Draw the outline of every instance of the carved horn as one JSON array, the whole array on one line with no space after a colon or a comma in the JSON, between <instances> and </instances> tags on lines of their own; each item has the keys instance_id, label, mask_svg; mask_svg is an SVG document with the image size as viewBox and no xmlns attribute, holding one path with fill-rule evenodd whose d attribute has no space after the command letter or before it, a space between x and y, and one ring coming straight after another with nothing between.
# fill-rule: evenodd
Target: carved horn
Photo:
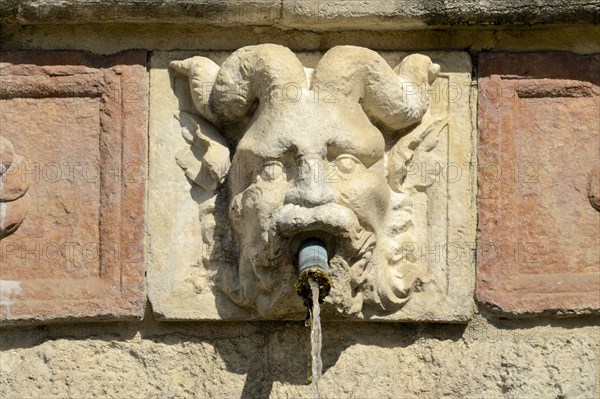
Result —
<instances>
[{"instance_id":1,"label":"carved horn","mask_svg":"<svg viewBox=\"0 0 600 399\"><path fill-rule=\"evenodd\" d=\"M377 124L391 131L396 131L420 121L428 108L428 98L423 95L438 75L440 70L439 65L432 63L429 57L417 54L407 56L396 68L392 69L380 55L373 51L363 48L351 46L339 46L331 49L321 58L315 70L313 85L313 89L318 85L335 91L334 95L340 95L350 100L360 102L365 113Z\"/></svg>"},{"instance_id":2,"label":"carved horn","mask_svg":"<svg viewBox=\"0 0 600 399\"><path fill-rule=\"evenodd\" d=\"M261 44L261 45L242 47L225 60L216 78L210 101L210 107L212 112L225 122L234 122L242 120L247 117L256 101L273 101L282 100L284 95L283 91L290 85L295 85L303 89L307 89L307 82L304 67L292 51L283 46L271 44Z\"/></svg>"},{"instance_id":3,"label":"carved horn","mask_svg":"<svg viewBox=\"0 0 600 399\"><path fill-rule=\"evenodd\" d=\"M291 50L283 46L271 44L242 47L224 61L220 68L212 61L204 57L194 57L181 61L174 61L169 65L176 71L189 77L191 91L195 106L203 117L215 124L238 124L248 120L256 101L265 102L284 101L285 89L291 86L295 89L307 90L308 86L303 66ZM229 129L223 129L230 140L236 141L240 138ZM212 89L208 94L207 87Z\"/></svg>"},{"instance_id":4,"label":"carved horn","mask_svg":"<svg viewBox=\"0 0 600 399\"><path fill-rule=\"evenodd\" d=\"M205 57L196 56L180 61L172 61L169 66L177 72L188 77L192 99L196 108L202 117L214 124L217 122L215 117L210 110L208 104L210 92L219 70L219 66L211 60Z\"/></svg>"}]
</instances>

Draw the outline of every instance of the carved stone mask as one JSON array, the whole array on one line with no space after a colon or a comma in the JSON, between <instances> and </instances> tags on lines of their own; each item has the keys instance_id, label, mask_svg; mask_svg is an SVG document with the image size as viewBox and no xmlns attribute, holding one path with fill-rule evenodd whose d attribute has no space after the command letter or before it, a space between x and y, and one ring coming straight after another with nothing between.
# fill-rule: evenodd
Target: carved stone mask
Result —
<instances>
[{"instance_id":1,"label":"carved stone mask","mask_svg":"<svg viewBox=\"0 0 600 399\"><path fill-rule=\"evenodd\" d=\"M314 70L305 68L289 49L277 45L265 44L239 49L220 66L207 58L195 57L170 63L174 70L188 76L194 103L202 119L183 113L179 116L190 150L179 154L178 161L189 179L215 195L209 206L214 217L205 228L205 242L221 242L221 250L205 257L204 261L218 264L216 283L237 305L254 309L263 317L293 317L303 312L302 301L295 294L294 283L298 277L293 258L300 241L309 236L320 237L328 246L333 287L324 310L334 309L343 315L369 316L394 313L428 280L425 269L418 261L403 256L398 245L410 235L410 196L416 187L406 187L406 164L415 148L427 138L427 131L410 140L401 140L420 123L428 108L427 91L439 72L439 67L424 55L410 55L393 70L375 51L349 46L334 47L323 56Z\"/></svg>"}]
</instances>

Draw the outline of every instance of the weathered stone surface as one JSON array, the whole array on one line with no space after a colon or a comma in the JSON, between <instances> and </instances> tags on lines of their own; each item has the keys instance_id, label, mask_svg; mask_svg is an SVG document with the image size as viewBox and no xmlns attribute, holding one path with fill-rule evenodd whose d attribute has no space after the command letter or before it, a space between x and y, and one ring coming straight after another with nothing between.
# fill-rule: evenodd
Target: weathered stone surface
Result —
<instances>
[{"instance_id":1,"label":"weathered stone surface","mask_svg":"<svg viewBox=\"0 0 600 399\"><path fill-rule=\"evenodd\" d=\"M593 15L600 13L600 7L583 1L566 4L559 1L547 1L545 8L527 1L515 0L499 2L495 1L487 1L463 0L458 3L436 2L427 2L411 0L399 0L350 1L338 0L327 1L317 0L284 0L283 7L282 25L300 29L355 29L359 28L374 29L416 29L436 26L485 24L556 23L572 21L584 22Z\"/></svg>"},{"instance_id":2,"label":"weathered stone surface","mask_svg":"<svg viewBox=\"0 0 600 399\"><path fill-rule=\"evenodd\" d=\"M211 53L170 64L181 74L165 69L171 60L182 60L196 53L156 53L151 70L151 155L148 228L150 236L149 294L155 313L168 319L304 318L303 304L292 286L298 277L292 261L295 241L317 234L330 248L333 289L323 308L323 316L391 320L466 321L471 311L471 255L473 223L472 180L468 168L472 151L469 101L470 89L469 60L460 53L431 53L443 70L428 94L432 97L429 112L425 99L426 81L437 74L419 66L429 58L418 55L408 58L394 73L388 64L396 65L406 54L384 53L385 61L369 50L353 47L336 47L324 56L314 53L295 55L283 47L271 45L245 49L229 58L227 53ZM249 93L236 65L238 55L248 71L262 61L267 85ZM367 115L390 136L411 124L384 152L384 136L367 120ZM246 132L244 118L254 94L262 102ZM307 157L312 150L318 153L306 161L308 179L299 178L300 167L294 163ZM360 104L355 96L369 78L369 93ZM230 128L220 132L205 120L218 125L231 118ZM231 165L226 140L238 144ZM224 82L218 76L227 76L228 85L209 93ZM395 84L404 91L404 96L394 92ZM329 141L328 148L318 140ZM216 100L209 107L208 98Z\"/></svg>"},{"instance_id":3,"label":"weathered stone surface","mask_svg":"<svg viewBox=\"0 0 600 399\"><path fill-rule=\"evenodd\" d=\"M137 23L188 23L231 26L242 25L272 25L280 18L281 10L281 1L275 0L231 0L219 1L215 0L167 1L142 1L130 0L114 2L91 0L85 2L44 0L20 1L5 0L0 7L0 21L25 24L40 23L103 23L114 22Z\"/></svg>"},{"instance_id":4,"label":"weathered stone surface","mask_svg":"<svg viewBox=\"0 0 600 399\"><path fill-rule=\"evenodd\" d=\"M492 24L571 23L596 22L600 16L600 7L595 3L583 0L565 2L558 0L546 0L543 6L526 0L490 1L463 0L459 3L431 2L412 0L376 0L372 1L318 0L221 0L147 1L125 0L110 2L99 0L88 0L84 2L73 0L4 0L0 5L0 21L6 23L18 23L22 24L123 22L128 23L198 23L233 26L246 25L274 25L298 29L410 29L428 27L457 25Z\"/></svg>"},{"instance_id":5,"label":"weathered stone surface","mask_svg":"<svg viewBox=\"0 0 600 399\"><path fill-rule=\"evenodd\" d=\"M3 330L0 346L0 396L4 399L87 397L138 398L311 398L311 390L306 380L309 329L298 323L272 322L250 323L144 323L140 324L89 324L36 329ZM593 398L598 396L598 357L599 327L568 324L552 327L545 325L511 323L496 327L477 316L466 328L461 325L411 325L372 323L324 323L323 376L319 384L323 398Z\"/></svg>"},{"instance_id":6,"label":"weathered stone surface","mask_svg":"<svg viewBox=\"0 0 600 399\"><path fill-rule=\"evenodd\" d=\"M146 52L134 51L106 57L74 52L9 52L0 54L0 124L3 144L2 161L12 158L12 163L1 176L0 223L3 229L13 226L12 231L0 230L0 314L3 325L18 321L46 321L82 318L141 318L145 302L143 245L147 101ZM25 200L29 202L28 209L14 208ZM16 229L14 220L21 218L22 224Z\"/></svg>"},{"instance_id":7,"label":"weathered stone surface","mask_svg":"<svg viewBox=\"0 0 600 399\"><path fill-rule=\"evenodd\" d=\"M481 54L479 62L479 158L478 299L493 308L514 314L538 312L556 312L562 314L600 312L600 213L595 205L597 200L600 158L600 57L568 54Z\"/></svg>"},{"instance_id":8,"label":"weathered stone surface","mask_svg":"<svg viewBox=\"0 0 600 399\"><path fill-rule=\"evenodd\" d=\"M170 50L176 42L178 50L209 51L228 51L257 43L270 42L283 44L292 49L301 49L305 51L321 51L326 48L350 43L378 51L413 51L417 48L424 51L436 51L443 49L450 51L463 51L468 48L474 55L480 51L568 51L580 54L600 53L600 41L594 39L600 35L600 25L570 25L514 26L511 30L501 26L484 26L467 29L455 29L449 28L424 30L344 31L304 31L269 27L259 28L251 26L233 28L227 27L203 27L200 32L197 26L190 24L47 24L23 27L9 26L0 27L0 50L54 48L91 51L96 53L109 54L129 49L145 49L155 51ZM125 35L128 40L114 40Z\"/></svg>"}]
</instances>

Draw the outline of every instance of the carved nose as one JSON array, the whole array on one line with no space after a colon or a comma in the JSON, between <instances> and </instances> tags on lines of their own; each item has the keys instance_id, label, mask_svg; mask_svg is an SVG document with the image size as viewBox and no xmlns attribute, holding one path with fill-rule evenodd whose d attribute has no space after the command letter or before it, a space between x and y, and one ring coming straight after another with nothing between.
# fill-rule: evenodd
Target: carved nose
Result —
<instances>
[{"instance_id":1,"label":"carved nose","mask_svg":"<svg viewBox=\"0 0 600 399\"><path fill-rule=\"evenodd\" d=\"M326 172L322 163L314 159L306 159L301 161L295 183L287 192L285 198L285 203L289 203L307 207L312 207L329 203L334 201L334 193L330 183L326 180Z\"/></svg>"}]
</instances>

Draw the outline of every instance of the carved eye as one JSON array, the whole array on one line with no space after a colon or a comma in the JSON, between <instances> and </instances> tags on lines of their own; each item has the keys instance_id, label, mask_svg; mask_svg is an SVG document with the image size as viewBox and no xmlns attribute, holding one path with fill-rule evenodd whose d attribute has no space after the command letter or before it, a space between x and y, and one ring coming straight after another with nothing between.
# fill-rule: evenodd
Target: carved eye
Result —
<instances>
[{"instance_id":1,"label":"carved eye","mask_svg":"<svg viewBox=\"0 0 600 399\"><path fill-rule=\"evenodd\" d=\"M282 163L278 161L268 161L263 165L263 169L261 174L261 178L265 181L271 182L276 181L284 177L284 169Z\"/></svg>"},{"instance_id":2,"label":"carved eye","mask_svg":"<svg viewBox=\"0 0 600 399\"><path fill-rule=\"evenodd\" d=\"M340 172L349 174L354 172L358 166L362 166L362 162L354 156L348 154L344 154L337 157L335 162L337 167Z\"/></svg>"}]
</instances>

